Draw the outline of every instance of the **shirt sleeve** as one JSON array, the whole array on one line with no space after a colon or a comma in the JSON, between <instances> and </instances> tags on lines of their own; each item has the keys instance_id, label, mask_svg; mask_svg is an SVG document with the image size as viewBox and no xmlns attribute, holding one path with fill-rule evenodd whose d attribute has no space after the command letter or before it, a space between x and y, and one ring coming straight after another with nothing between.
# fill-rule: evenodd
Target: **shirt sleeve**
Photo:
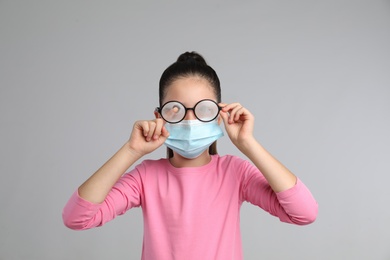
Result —
<instances>
[{"instance_id":1,"label":"shirt sleeve","mask_svg":"<svg viewBox=\"0 0 390 260\"><path fill-rule=\"evenodd\" d=\"M108 194L102 203L98 204L87 201L79 196L78 190L75 191L70 198L64 208L62 214L64 225L71 229L78 230L83 230L100 226L120 215L124 214L129 209L140 206L142 187L142 181L137 167L136 169L122 176Z\"/></svg>"},{"instance_id":2,"label":"shirt sleeve","mask_svg":"<svg viewBox=\"0 0 390 260\"><path fill-rule=\"evenodd\" d=\"M300 179L298 179L295 185L290 189L276 193L272 189L265 178L258 169L247 162L244 166L244 173L242 177L241 188L241 193L242 199L260 207L274 216L278 217L283 222L301 225L309 224L315 221L318 213L318 205L310 191Z\"/></svg>"}]
</instances>

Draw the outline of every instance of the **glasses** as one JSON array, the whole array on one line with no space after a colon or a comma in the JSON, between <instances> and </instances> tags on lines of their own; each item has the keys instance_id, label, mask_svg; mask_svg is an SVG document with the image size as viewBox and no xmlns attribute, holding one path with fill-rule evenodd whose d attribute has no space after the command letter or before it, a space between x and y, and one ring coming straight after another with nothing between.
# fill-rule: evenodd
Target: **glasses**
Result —
<instances>
[{"instance_id":1,"label":"glasses","mask_svg":"<svg viewBox=\"0 0 390 260\"><path fill-rule=\"evenodd\" d=\"M164 104L161 108L157 106L156 110L166 122L171 123L178 123L184 119L186 115L188 110L192 110L196 118L200 121L205 122L209 122L214 120L218 115L221 109L215 101L208 99L198 101L193 108L186 108L183 104L178 101L170 101Z\"/></svg>"}]
</instances>

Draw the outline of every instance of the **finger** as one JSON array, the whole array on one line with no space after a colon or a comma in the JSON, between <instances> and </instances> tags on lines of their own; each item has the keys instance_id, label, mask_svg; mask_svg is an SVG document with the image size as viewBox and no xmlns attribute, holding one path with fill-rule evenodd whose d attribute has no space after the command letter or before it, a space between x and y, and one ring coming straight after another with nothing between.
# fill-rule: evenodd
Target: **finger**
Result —
<instances>
[{"instance_id":1,"label":"finger","mask_svg":"<svg viewBox=\"0 0 390 260\"><path fill-rule=\"evenodd\" d=\"M138 121L136 127L139 128L141 131L143 136L146 137L148 134L149 130L149 126L147 122L148 121Z\"/></svg>"},{"instance_id":2,"label":"finger","mask_svg":"<svg viewBox=\"0 0 390 260\"><path fill-rule=\"evenodd\" d=\"M229 116L227 112L223 111L221 111L220 115L225 125L228 124Z\"/></svg>"},{"instance_id":3,"label":"finger","mask_svg":"<svg viewBox=\"0 0 390 260\"><path fill-rule=\"evenodd\" d=\"M160 136L162 135L162 136L166 138L167 137L169 136L169 133L165 126L166 122L166 121L161 118L155 120L158 122L158 125L161 125Z\"/></svg>"},{"instance_id":4,"label":"finger","mask_svg":"<svg viewBox=\"0 0 390 260\"><path fill-rule=\"evenodd\" d=\"M169 133L165 126L164 127L163 125L162 130L161 132L163 137L167 138L169 135Z\"/></svg>"},{"instance_id":5,"label":"finger","mask_svg":"<svg viewBox=\"0 0 390 260\"><path fill-rule=\"evenodd\" d=\"M239 112L239 110L243 107L238 103L237 102L233 108L228 112L230 112L230 116L229 120L232 124L234 121L238 121L241 114L237 112Z\"/></svg>"},{"instance_id":6,"label":"finger","mask_svg":"<svg viewBox=\"0 0 390 260\"><path fill-rule=\"evenodd\" d=\"M238 108L235 114L234 121L239 121L241 117L241 116L245 114L245 109L244 107L240 107L239 110Z\"/></svg>"},{"instance_id":7,"label":"finger","mask_svg":"<svg viewBox=\"0 0 390 260\"><path fill-rule=\"evenodd\" d=\"M218 102L218 106L222 108L223 108L228 104L220 102L219 104Z\"/></svg>"},{"instance_id":8,"label":"finger","mask_svg":"<svg viewBox=\"0 0 390 260\"><path fill-rule=\"evenodd\" d=\"M180 110L178 106L175 106L171 108L167 113L169 118L175 117L175 116L179 111Z\"/></svg>"},{"instance_id":9,"label":"finger","mask_svg":"<svg viewBox=\"0 0 390 260\"><path fill-rule=\"evenodd\" d=\"M229 104L223 103L222 102L218 104L221 108L221 113L222 111L221 116L223 113L223 117L222 118L224 122L224 124L227 124L229 120L228 119L230 116L230 111L233 106L233 104Z\"/></svg>"},{"instance_id":10,"label":"finger","mask_svg":"<svg viewBox=\"0 0 390 260\"><path fill-rule=\"evenodd\" d=\"M164 124L163 120L156 120L155 122L156 126L154 130L153 137L154 140L157 140L162 134L162 129Z\"/></svg>"},{"instance_id":11,"label":"finger","mask_svg":"<svg viewBox=\"0 0 390 260\"><path fill-rule=\"evenodd\" d=\"M229 104L223 103L219 103L219 104L222 109L222 111L226 112L230 110L234 107L236 103Z\"/></svg>"},{"instance_id":12,"label":"finger","mask_svg":"<svg viewBox=\"0 0 390 260\"><path fill-rule=\"evenodd\" d=\"M156 127L156 123L153 121L149 121L147 122L149 130L147 133L146 137L146 141L150 141L151 140L154 133Z\"/></svg>"},{"instance_id":13,"label":"finger","mask_svg":"<svg viewBox=\"0 0 390 260\"><path fill-rule=\"evenodd\" d=\"M236 107L241 105L238 103L234 103L228 104L220 103L222 108L222 111L228 112L229 110L229 112L235 108Z\"/></svg>"}]
</instances>

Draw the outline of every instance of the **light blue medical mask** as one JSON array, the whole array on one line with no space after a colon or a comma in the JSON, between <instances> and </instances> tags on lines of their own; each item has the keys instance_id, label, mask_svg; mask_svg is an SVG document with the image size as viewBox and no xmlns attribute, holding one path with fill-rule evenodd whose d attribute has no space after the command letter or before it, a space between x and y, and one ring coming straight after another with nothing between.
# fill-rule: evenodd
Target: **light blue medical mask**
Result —
<instances>
[{"instance_id":1,"label":"light blue medical mask","mask_svg":"<svg viewBox=\"0 0 390 260\"><path fill-rule=\"evenodd\" d=\"M199 156L215 141L224 135L223 132L216 119L210 122L202 122L198 120L184 120L178 123L172 124L166 122L165 126L169 133L169 136L165 142L165 145L182 156L189 159L193 159Z\"/></svg>"}]
</instances>

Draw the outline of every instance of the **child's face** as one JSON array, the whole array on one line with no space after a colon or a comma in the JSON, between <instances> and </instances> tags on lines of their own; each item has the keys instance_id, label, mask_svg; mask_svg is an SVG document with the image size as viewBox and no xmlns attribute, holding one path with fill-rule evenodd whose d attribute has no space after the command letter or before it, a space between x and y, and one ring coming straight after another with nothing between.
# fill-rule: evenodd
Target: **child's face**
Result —
<instances>
[{"instance_id":1,"label":"child's face","mask_svg":"<svg viewBox=\"0 0 390 260\"><path fill-rule=\"evenodd\" d=\"M164 104L169 101L178 101L182 103L185 107L190 108L194 107L197 102L204 99L209 99L213 100L217 102L215 94L210 84L206 79L199 77L192 76L190 77L181 78L176 80L168 87L163 103ZM193 111L189 110L186 115L185 120L195 120L196 118Z\"/></svg>"}]
</instances>

